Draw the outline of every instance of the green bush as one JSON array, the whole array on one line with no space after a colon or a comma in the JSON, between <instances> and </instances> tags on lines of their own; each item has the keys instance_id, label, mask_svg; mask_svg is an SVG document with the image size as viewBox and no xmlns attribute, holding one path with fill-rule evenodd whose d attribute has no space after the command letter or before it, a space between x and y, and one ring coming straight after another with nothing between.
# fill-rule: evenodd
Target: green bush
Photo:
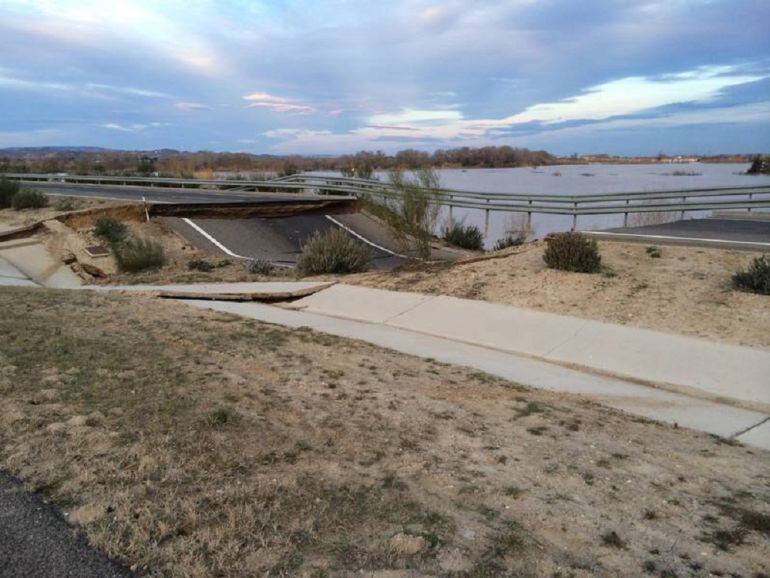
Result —
<instances>
[{"instance_id":1,"label":"green bush","mask_svg":"<svg viewBox=\"0 0 770 578\"><path fill-rule=\"evenodd\" d=\"M19 191L19 184L4 177L0 178L0 209L10 208L12 205L13 199Z\"/></svg>"},{"instance_id":2,"label":"green bush","mask_svg":"<svg viewBox=\"0 0 770 578\"><path fill-rule=\"evenodd\" d=\"M452 245L466 249L473 250L483 250L483 235L480 229L474 225L464 225L463 223L455 221L450 221L444 228L442 234L443 239Z\"/></svg>"},{"instance_id":3,"label":"green bush","mask_svg":"<svg viewBox=\"0 0 770 578\"><path fill-rule=\"evenodd\" d=\"M739 290L752 292L766 295L770 295L770 258L766 255L755 258L746 270L735 273L732 278L733 286Z\"/></svg>"},{"instance_id":4,"label":"green bush","mask_svg":"<svg viewBox=\"0 0 770 578\"><path fill-rule=\"evenodd\" d=\"M215 269L215 265L205 260L200 259L196 259L188 262L188 270L195 270L203 272L209 272Z\"/></svg>"},{"instance_id":5,"label":"green bush","mask_svg":"<svg viewBox=\"0 0 770 578\"><path fill-rule=\"evenodd\" d=\"M275 268L273 264L269 261L261 259L255 259L248 262L247 269L250 274L265 275L271 275Z\"/></svg>"},{"instance_id":6,"label":"green bush","mask_svg":"<svg viewBox=\"0 0 770 578\"><path fill-rule=\"evenodd\" d=\"M148 269L157 268L163 266L166 261L164 249L161 244L151 239L137 238L130 238L121 243L114 246L113 251L118 266L121 271L130 272L136 272Z\"/></svg>"},{"instance_id":7,"label":"green bush","mask_svg":"<svg viewBox=\"0 0 770 578\"><path fill-rule=\"evenodd\" d=\"M547 238L547 246L543 258L548 267L555 269L570 271L574 272L593 273L599 272L601 267L601 257L595 240L588 238L580 232L567 232L555 234Z\"/></svg>"},{"instance_id":8,"label":"green bush","mask_svg":"<svg viewBox=\"0 0 770 578\"><path fill-rule=\"evenodd\" d=\"M661 258L662 254L662 253L659 247L655 246L648 246L645 250L648 255L652 258Z\"/></svg>"},{"instance_id":9,"label":"green bush","mask_svg":"<svg viewBox=\"0 0 770 578\"><path fill-rule=\"evenodd\" d=\"M497 240L493 248L493 251L499 251L511 247L522 245L525 241L525 237L521 234L508 233L503 237Z\"/></svg>"},{"instance_id":10,"label":"green bush","mask_svg":"<svg viewBox=\"0 0 770 578\"><path fill-rule=\"evenodd\" d=\"M97 219L94 229L94 234L109 244L116 244L122 242L126 237L128 233L128 229L126 225L115 218L103 216Z\"/></svg>"},{"instance_id":11,"label":"green bush","mask_svg":"<svg viewBox=\"0 0 770 578\"><path fill-rule=\"evenodd\" d=\"M334 228L322 233L317 232L305 245L297 262L297 270L302 275L323 274L327 273L338 274L361 272L368 269L373 255L369 247L354 239L341 229Z\"/></svg>"},{"instance_id":12,"label":"green bush","mask_svg":"<svg viewBox=\"0 0 770 578\"><path fill-rule=\"evenodd\" d=\"M58 211L67 212L75 210L76 206L75 202L71 199L65 199L67 198L58 200L53 207Z\"/></svg>"},{"instance_id":13,"label":"green bush","mask_svg":"<svg viewBox=\"0 0 770 578\"><path fill-rule=\"evenodd\" d=\"M46 207L48 204L48 198L41 191L26 189L18 191L12 198L12 206L15 210L36 209Z\"/></svg>"}]
</instances>

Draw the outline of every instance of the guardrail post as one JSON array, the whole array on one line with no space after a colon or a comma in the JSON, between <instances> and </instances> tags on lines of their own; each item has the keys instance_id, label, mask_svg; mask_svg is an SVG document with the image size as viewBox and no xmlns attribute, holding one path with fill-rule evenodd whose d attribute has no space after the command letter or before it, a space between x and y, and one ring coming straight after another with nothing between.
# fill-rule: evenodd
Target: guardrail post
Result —
<instances>
[{"instance_id":1,"label":"guardrail post","mask_svg":"<svg viewBox=\"0 0 770 578\"><path fill-rule=\"evenodd\" d=\"M450 204L449 205L449 218L450 222L453 221L453 205L451 204L453 200L454 197L451 195L449 197Z\"/></svg>"},{"instance_id":2,"label":"guardrail post","mask_svg":"<svg viewBox=\"0 0 770 578\"><path fill-rule=\"evenodd\" d=\"M573 232L576 231L577 219L577 211L578 205L577 201L575 201L573 207L573 220L572 229L571 229Z\"/></svg>"},{"instance_id":3,"label":"guardrail post","mask_svg":"<svg viewBox=\"0 0 770 578\"><path fill-rule=\"evenodd\" d=\"M489 230L490 209L485 209L485 223L484 234L485 238L488 234ZM488 205L490 201L488 197L486 201Z\"/></svg>"},{"instance_id":4,"label":"guardrail post","mask_svg":"<svg viewBox=\"0 0 770 578\"><path fill-rule=\"evenodd\" d=\"M530 230L531 228L532 215L532 211L531 210L527 212L527 229ZM528 203L531 208L532 202L532 200L529 200Z\"/></svg>"},{"instance_id":5,"label":"guardrail post","mask_svg":"<svg viewBox=\"0 0 770 578\"><path fill-rule=\"evenodd\" d=\"M680 213L680 220L684 220L685 214L685 209L683 208ZM686 204L687 197L685 196L686 197L682 197L682 203L685 204Z\"/></svg>"},{"instance_id":6,"label":"guardrail post","mask_svg":"<svg viewBox=\"0 0 770 578\"><path fill-rule=\"evenodd\" d=\"M626 227L628 226L628 222L629 214L627 210L625 213L624 211L624 219L623 226ZM630 199L626 199L626 206L629 206L630 204Z\"/></svg>"},{"instance_id":7,"label":"guardrail post","mask_svg":"<svg viewBox=\"0 0 770 578\"><path fill-rule=\"evenodd\" d=\"M749 193L748 196L748 201L751 202L753 198L753 193ZM752 211L752 207L750 206L748 206L748 212L751 213Z\"/></svg>"}]
</instances>

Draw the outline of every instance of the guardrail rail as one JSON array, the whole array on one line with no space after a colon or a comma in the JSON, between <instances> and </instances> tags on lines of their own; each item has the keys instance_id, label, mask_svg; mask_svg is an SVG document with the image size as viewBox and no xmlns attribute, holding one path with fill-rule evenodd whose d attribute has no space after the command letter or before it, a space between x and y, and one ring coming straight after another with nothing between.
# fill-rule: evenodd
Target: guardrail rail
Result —
<instances>
[{"instance_id":1,"label":"guardrail rail","mask_svg":"<svg viewBox=\"0 0 770 578\"><path fill-rule=\"evenodd\" d=\"M427 191L429 201L449 208L450 218L453 208L475 209L485 211L485 228L488 229L490 211L526 213L529 224L533 214L552 214L573 216L573 230L580 215L624 214L624 227L628 224L629 213L680 212L682 217L686 212L728 209L742 209L746 210L770 208L770 185L665 190L583 195L519 194L496 192L481 192L439 188ZM6 178L27 182L54 182L88 184L163 187L202 188L225 190L275 192L313 192L321 194L339 194L370 198L399 199L404 193L390 183L360 178L299 174L267 180L178 179L174 178L103 175L81 175L5 173Z\"/></svg>"}]
</instances>

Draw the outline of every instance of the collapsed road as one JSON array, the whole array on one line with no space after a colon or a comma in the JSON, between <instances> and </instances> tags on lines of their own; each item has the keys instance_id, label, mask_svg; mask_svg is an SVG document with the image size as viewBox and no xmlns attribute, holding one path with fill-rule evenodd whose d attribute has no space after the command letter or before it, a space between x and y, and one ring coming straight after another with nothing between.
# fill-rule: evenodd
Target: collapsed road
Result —
<instances>
[{"instance_id":1,"label":"collapsed road","mask_svg":"<svg viewBox=\"0 0 770 578\"><path fill-rule=\"evenodd\" d=\"M361 213L351 212L352 198L298 193L273 193L135 186L77 184L52 182L36 182L22 185L52 195L104 199L139 203L144 202L155 204L152 212L196 247L216 255L245 260L260 259L286 266L294 266L304 244L313 234L337 227L370 246L373 252L372 267L376 269L393 269L409 260L402 253L399 245L386 228L373 219ZM229 204L244 207L261 205L280 216L237 218L223 214ZM179 215L168 205L188 205L185 214ZM208 209L204 214L197 214L189 205L199 205Z\"/></svg>"}]
</instances>

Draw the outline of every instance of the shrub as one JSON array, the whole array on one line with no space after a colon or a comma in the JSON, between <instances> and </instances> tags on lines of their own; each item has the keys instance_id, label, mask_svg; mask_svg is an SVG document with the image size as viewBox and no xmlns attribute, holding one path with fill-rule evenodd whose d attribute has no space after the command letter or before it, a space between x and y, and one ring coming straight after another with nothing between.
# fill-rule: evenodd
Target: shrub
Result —
<instances>
[{"instance_id":1,"label":"shrub","mask_svg":"<svg viewBox=\"0 0 770 578\"><path fill-rule=\"evenodd\" d=\"M15 210L36 209L46 207L48 204L48 197L41 192L36 190L24 189L25 190L20 190L13 195L11 204Z\"/></svg>"},{"instance_id":2,"label":"shrub","mask_svg":"<svg viewBox=\"0 0 770 578\"><path fill-rule=\"evenodd\" d=\"M126 225L115 218L102 216L96 221L94 229L94 234L105 241L110 244L116 244L122 242L127 235L128 229Z\"/></svg>"},{"instance_id":3,"label":"shrub","mask_svg":"<svg viewBox=\"0 0 770 578\"><path fill-rule=\"evenodd\" d=\"M335 228L322 233L317 232L305 245L297 262L297 269L300 274L305 275L330 273L341 274L360 272L367 270L373 255L371 249L367 246L349 236L343 230Z\"/></svg>"},{"instance_id":4,"label":"shrub","mask_svg":"<svg viewBox=\"0 0 770 578\"><path fill-rule=\"evenodd\" d=\"M766 255L755 258L746 270L735 273L732 278L733 286L737 289L766 295L770 295L770 258Z\"/></svg>"},{"instance_id":5,"label":"shrub","mask_svg":"<svg viewBox=\"0 0 770 578\"><path fill-rule=\"evenodd\" d=\"M652 258L659 258L663 255L659 247L655 246L648 246L645 250L648 255Z\"/></svg>"},{"instance_id":6,"label":"shrub","mask_svg":"<svg viewBox=\"0 0 770 578\"><path fill-rule=\"evenodd\" d=\"M58 211L67 212L75 210L76 206L74 201L71 199L60 199L55 203L54 208Z\"/></svg>"},{"instance_id":7,"label":"shrub","mask_svg":"<svg viewBox=\"0 0 770 578\"><path fill-rule=\"evenodd\" d=\"M557 233L547 238L547 246L543 258L548 267L555 269L577 272L590 273L595 273L599 271L601 266L601 257L595 240L588 238L581 233L576 232Z\"/></svg>"},{"instance_id":8,"label":"shrub","mask_svg":"<svg viewBox=\"0 0 770 578\"><path fill-rule=\"evenodd\" d=\"M269 261L261 259L255 259L248 262L247 269L250 274L264 275L268 275L272 274L275 268L273 264Z\"/></svg>"},{"instance_id":9,"label":"shrub","mask_svg":"<svg viewBox=\"0 0 770 578\"><path fill-rule=\"evenodd\" d=\"M753 160L750 168L748 169L747 174L770 174L770 157L756 156Z\"/></svg>"},{"instance_id":10,"label":"shrub","mask_svg":"<svg viewBox=\"0 0 770 578\"><path fill-rule=\"evenodd\" d=\"M212 271L215 267L213 264L205 260L197 259L188 262L188 270L195 270L203 272L208 272Z\"/></svg>"},{"instance_id":11,"label":"shrub","mask_svg":"<svg viewBox=\"0 0 770 578\"><path fill-rule=\"evenodd\" d=\"M526 239L521 234L507 233L505 236L497 240L493 248L493 251L499 251L510 247L522 245Z\"/></svg>"},{"instance_id":12,"label":"shrub","mask_svg":"<svg viewBox=\"0 0 770 578\"><path fill-rule=\"evenodd\" d=\"M463 223L455 221L450 221L444 228L442 234L443 239L452 245L466 249L473 250L483 250L483 235L480 229L474 225L464 225Z\"/></svg>"},{"instance_id":13,"label":"shrub","mask_svg":"<svg viewBox=\"0 0 770 578\"><path fill-rule=\"evenodd\" d=\"M0 178L0 209L8 208L12 206L13 199L19 191L19 184L4 177Z\"/></svg>"},{"instance_id":14,"label":"shrub","mask_svg":"<svg viewBox=\"0 0 770 578\"><path fill-rule=\"evenodd\" d=\"M116 246L113 249L116 261L120 270L127 272L136 272L148 269L162 267L166 261L164 249L161 244L151 239L137 238L131 238Z\"/></svg>"},{"instance_id":15,"label":"shrub","mask_svg":"<svg viewBox=\"0 0 770 578\"><path fill-rule=\"evenodd\" d=\"M384 198L381 203L370 199L366 206L376 217L383 220L395 238L406 252L414 251L422 259L429 259L431 255L431 244L441 210L440 202L440 182L438 173L428 168L417 169L411 177L405 176L401 170L392 170L389 175L390 181L398 194L395 198Z\"/></svg>"}]
</instances>

